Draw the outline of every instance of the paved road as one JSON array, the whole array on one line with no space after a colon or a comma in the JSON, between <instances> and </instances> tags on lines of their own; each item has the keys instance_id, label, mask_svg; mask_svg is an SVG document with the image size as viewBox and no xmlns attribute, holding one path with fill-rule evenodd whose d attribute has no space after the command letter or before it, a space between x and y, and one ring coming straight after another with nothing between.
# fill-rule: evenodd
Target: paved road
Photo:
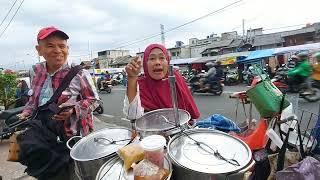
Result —
<instances>
[{"instance_id":1,"label":"paved road","mask_svg":"<svg viewBox=\"0 0 320 180\"><path fill-rule=\"evenodd\" d=\"M205 118L211 115L216 113L221 114L227 117L236 121L241 122L246 119L245 114L243 108L241 104L239 104L237 109L238 115L236 119L236 106L237 102L236 99L230 99L229 96L231 93L248 89L248 87L243 85L239 85L237 86L225 86L225 92L220 96L215 96L207 94L194 94L194 98L199 109L201 113L201 118ZM105 112L101 119L105 121L120 124L128 124L125 122L119 122L123 116L122 108L123 106L123 101L125 92L125 88L121 86L115 86L110 94L100 94L101 97L104 103ZM294 94L289 94L289 100L293 103L295 107L298 107L299 111L302 109L318 114L319 102L311 103L305 101L305 100L297 98ZM253 118L258 119L259 115L254 107L252 113ZM246 114L249 118L249 105L245 105Z\"/></svg>"}]
</instances>

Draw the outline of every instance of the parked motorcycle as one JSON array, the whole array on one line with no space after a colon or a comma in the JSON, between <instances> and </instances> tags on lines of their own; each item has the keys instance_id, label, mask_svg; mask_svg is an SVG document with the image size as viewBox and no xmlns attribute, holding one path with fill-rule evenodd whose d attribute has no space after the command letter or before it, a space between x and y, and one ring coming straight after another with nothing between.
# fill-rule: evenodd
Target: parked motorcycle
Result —
<instances>
[{"instance_id":1,"label":"parked motorcycle","mask_svg":"<svg viewBox=\"0 0 320 180\"><path fill-rule=\"evenodd\" d=\"M24 108L25 107L17 107L19 108L15 108L1 111L0 114L0 140L7 139L8 139L17 127L22 126L22 125L24 122L24 120L22 121L17 118L16 115L22 112Z\"/></svg>"},{"instance_id":2,"label":"parked motorcycle","mask_svg":"<svg viewBox=\"0 0 320 180\"><path fill-rule=\"evenodd\" d=\"M197 92L198 93L210 93L216 95L221 95L223 91L223 87L222 80L220 81L215 81L210 83L210 88L208 89L202 89L200 83L200 79L206 77L202 76L205 74L199 74L195 76L194 76L189 79L189 87L191 92L193 93Z\"/></svg>"},{"instance_id":3,"label":"parked motorcycle","mask_svg":"<svg viewBox=\"0 0 320 180\"><path fill-rule=\"evenodd\" d=\"M231 70L226 73L224 84L225 83L227 85L235 85L239 83L239 75L237 71L235 70Z\"/></svg>"},{"instance_id":4,"label":"parked motorcycle","mask_svg":"<svg viewBox=\"0 0 320 180\"><path fill-rule=\"evenodd\" d=\"M103 114L104 113L103 102L101 101L99 101L99 106L93 111L96 112L99 114Z\"/></svg>"},{"instance_id":5,"label":"parked motorcycle","mask_svg":"<svg viewBox=\"0 0 320 180\"><path fill-rule=\"evenodd\" d=\"M244 71L242 72L243 76L243 80L247 85L251 85L253 80L255 76L252 72L248 71Z\"/></svg>"}]
</instances>

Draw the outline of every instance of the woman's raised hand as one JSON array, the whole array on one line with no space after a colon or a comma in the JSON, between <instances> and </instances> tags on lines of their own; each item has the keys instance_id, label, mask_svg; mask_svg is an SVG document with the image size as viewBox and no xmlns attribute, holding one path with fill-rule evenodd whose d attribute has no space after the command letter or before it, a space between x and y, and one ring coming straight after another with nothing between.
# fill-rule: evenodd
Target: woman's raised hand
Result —
<instances>
[{"instance_id":1,"label":"woman's raised hand","mask_svg":"<svg viewBox=\"0 0 320 180\"><path fill-rule=\"evenodd\" d=\"M140 57L135 57L130 63L129 62L125 68L126 71L128 75L128 77L138 77L141 71L142 62Z\"/></svg>"}]
</instances>

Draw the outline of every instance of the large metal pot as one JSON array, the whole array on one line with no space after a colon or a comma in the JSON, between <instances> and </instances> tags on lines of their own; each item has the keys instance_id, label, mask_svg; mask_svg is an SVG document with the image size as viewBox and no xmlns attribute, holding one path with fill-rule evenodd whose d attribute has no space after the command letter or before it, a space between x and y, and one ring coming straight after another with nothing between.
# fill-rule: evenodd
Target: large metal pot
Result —
<instances>
[{"instance_id":1,"label":"large metal pot","mask_svg":"<svg viewBox=\"0 0 320 180\"><path fill-rule=\"evenodd\" d=\"M219 131L207 129L194 129L190 130L187 130L182 133L176 135L169 141L167 152L169 157L173 164L173 173L172 178L178 180L182 179L185 180L200 180L233 179L241 179L244 173L254 165L250 148L241 140ZM228 162L217 156L217 152L224 158L230 160ZM232 159L236 160L237 163L230 161Z\"/></svg>"},{"instance_id":2,"label":"large metal pot","mask_svg":"<svg viewBox=\"0 0 320 180\"><path fill-rule=\"evenodd\" d=\"M134 179L134 175L132 170L126 172L123 166L123 161L117 156L115 156L107 161L99 170L95 179L98 180L132 180ZM164 162L164 168L170 170L168 171L172 172L172 165L168 157L165 157ZM166 180L170 180L171 174L165 179Z\"/></svg>"},{"instance_id":3,"label":"large metal pot","mask_svg":"<svg viewBox=\"0 0 320 180\"><path fill-rule=\"evenodd\" d=\"M70 156L75 162L75 172L79 179L84 180L91 180L95 178L97 173L99 169L106 161L115 156L119 148L121 148L130 143L132 134L131 130L124 128L106 128L92 133L87 136L82 138L72 147L70 145L73 140L77 138L79 139L79 136L75 136L67 141L67 145L71 151L70 152Z\"/></svg>"},{"instance_id":4,"label":"large metal pot","mask_svg":"<svg viewBox=\"0 0 320 180\"><path fill-rule=\"evenodd\" d=\"M181 128L176 126L175 123L174 111L173 108L163 108L165 109L160 109L152 111L146 113L141 117L135 120L135 124L134 127L142 138L147 136L156 134L161 135L165 137L171 136L177 133L179 133ZM189 129L188 122L191 118L191 117L188 111L181 109L178 110L179 118L180 126L181 126L185 129Z\"/></svg>"}]
</instances>

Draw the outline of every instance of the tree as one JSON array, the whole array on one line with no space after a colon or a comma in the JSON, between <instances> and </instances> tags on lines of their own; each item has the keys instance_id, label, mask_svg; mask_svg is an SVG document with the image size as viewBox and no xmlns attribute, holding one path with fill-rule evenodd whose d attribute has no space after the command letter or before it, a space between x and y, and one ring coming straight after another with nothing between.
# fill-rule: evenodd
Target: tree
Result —
<instances>
[{"instance_id":1,"label":"tree","mask_svg":"<svg viewBox=\"0 0 320 180\"><path fill-rule=\"evenodd\" d=\"M16 80L18 76L11 71L4 71L4 73L1 73L0 76L0 104L3 105L6 109L10 108L8 107L15 102L15 96L17 84Z\"/></svg>"}]
</instances>

